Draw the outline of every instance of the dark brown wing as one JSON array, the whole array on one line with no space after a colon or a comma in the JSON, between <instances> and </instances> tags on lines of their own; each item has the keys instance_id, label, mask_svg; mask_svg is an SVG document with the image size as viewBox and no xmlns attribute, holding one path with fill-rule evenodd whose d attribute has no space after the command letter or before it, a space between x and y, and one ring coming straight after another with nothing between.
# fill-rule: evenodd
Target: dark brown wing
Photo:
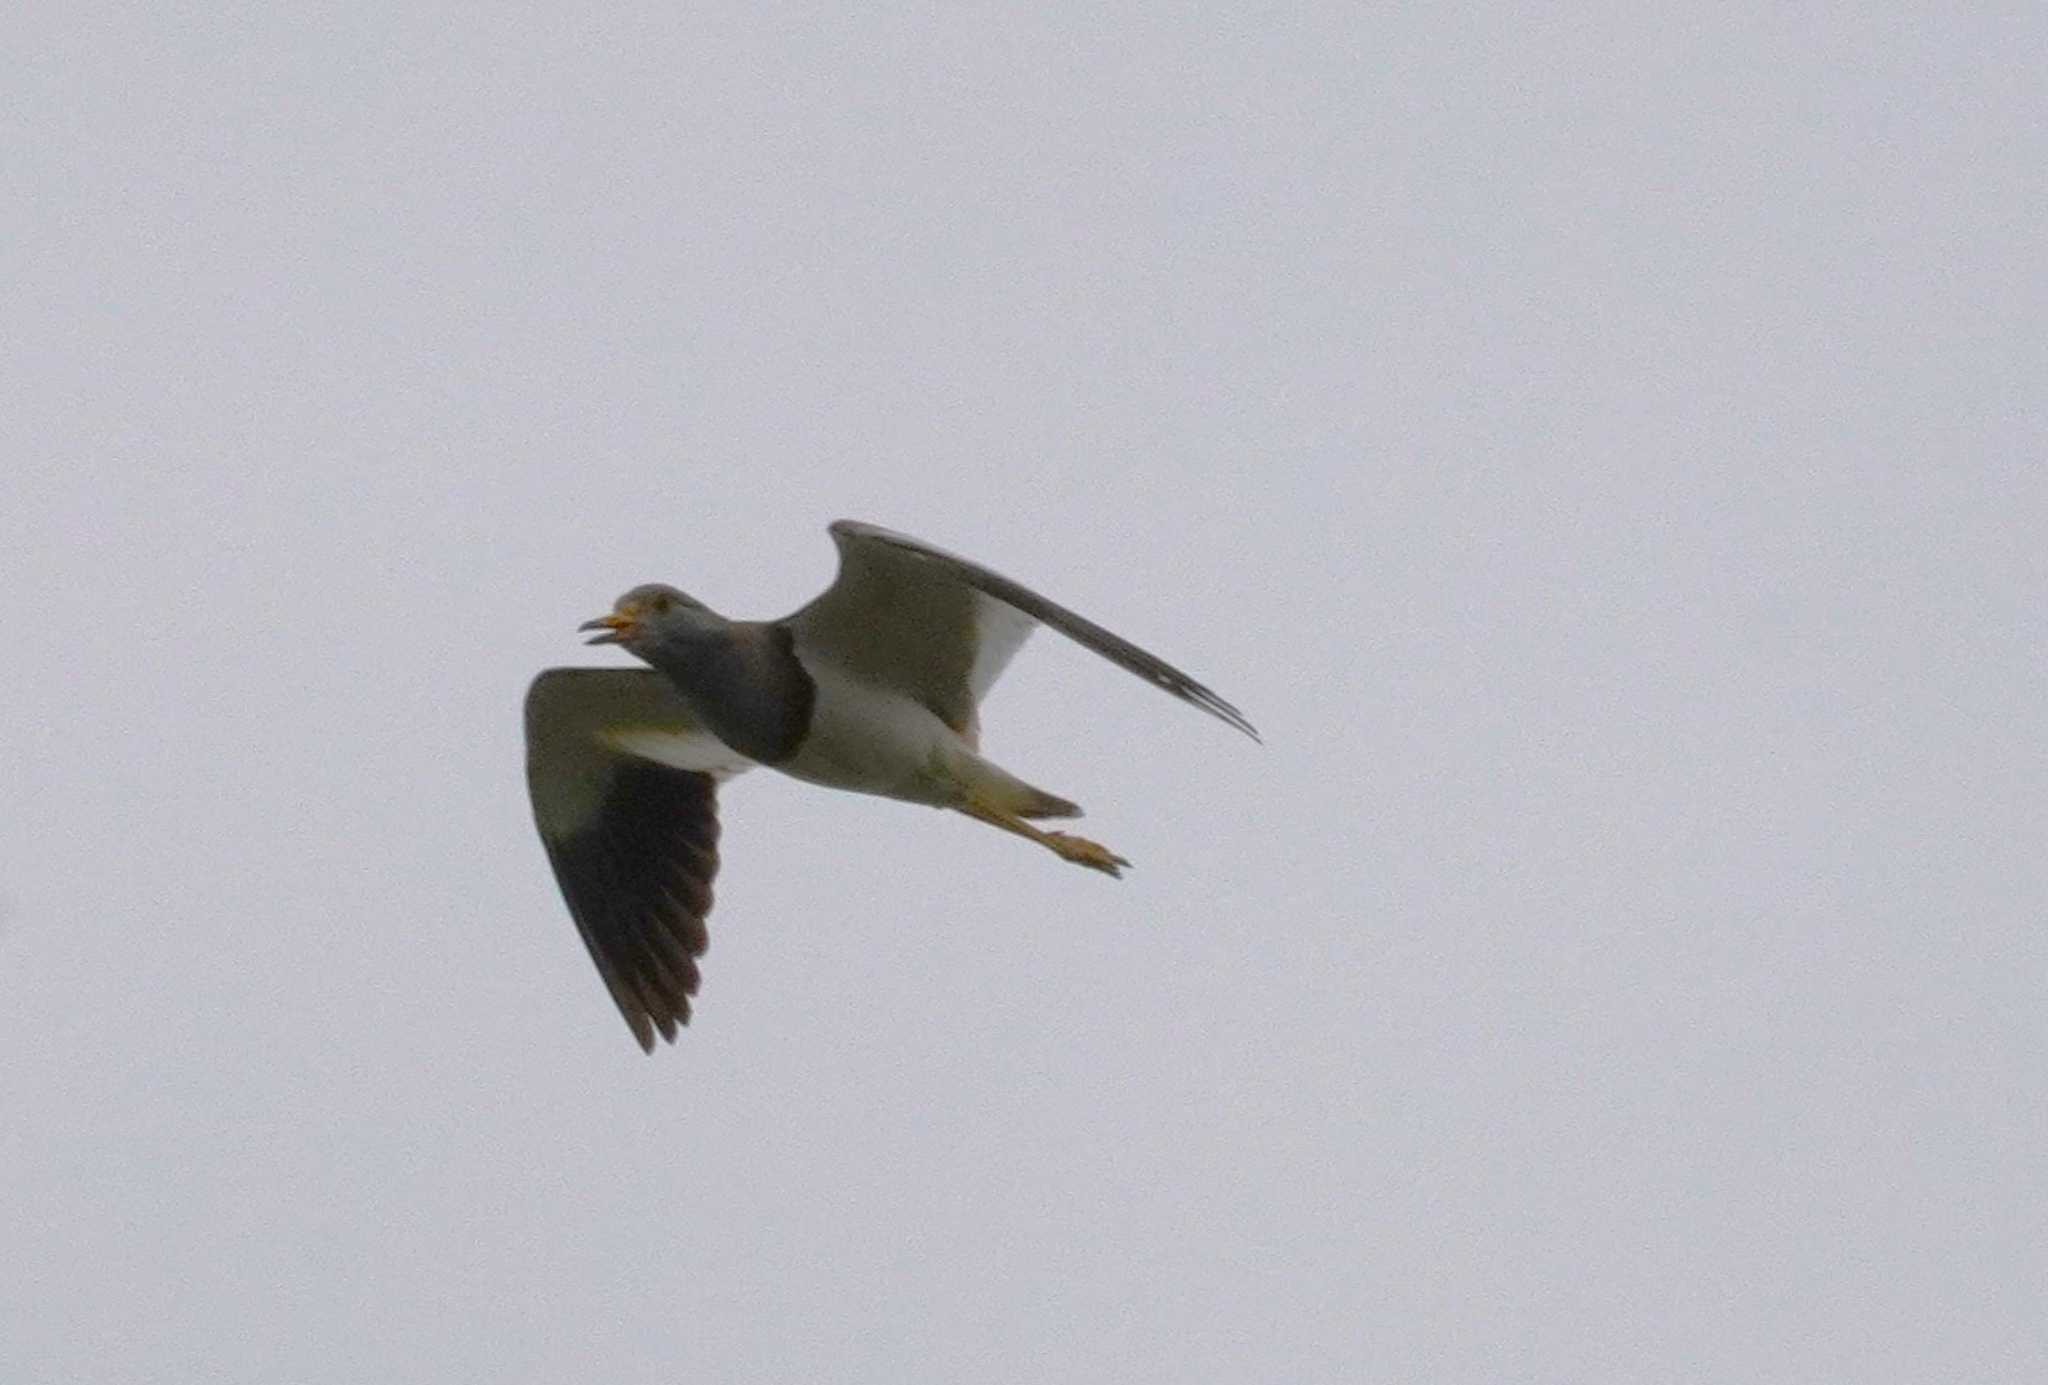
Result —
<instances>
[{"instance_id":1,"label":"dark brown wing","mask_svg":"<svg viewBox=\"0 0 2048 1385\"><path fill-rule=\"evenodd\" d=\"M655 1030L671 1043L690 1016L690 1001L702 979L695 959L706 951L717 856L716 784L711 776L635 761L620 766L594 819L582 830L557 838L543 838L555 875L590 954L625 1019L644 1050L653 1051Z\"/></svg>"},{"instance_id":2,"label":"dark brown wing","mask_svg":"<svg viewBox=\"0 0 2048 1385\"><path fill-rule=\"evenodd\" d=\"M696 726L661 676L650 670L551 670L536 680L527 702L528 776L536 820L555 875L590 956L642 1049L652 1052L656 1032L671 1042L690 1015L690 998L697 991L717 861L716 781L747 763Z\"/></svg>"}]
</instances>

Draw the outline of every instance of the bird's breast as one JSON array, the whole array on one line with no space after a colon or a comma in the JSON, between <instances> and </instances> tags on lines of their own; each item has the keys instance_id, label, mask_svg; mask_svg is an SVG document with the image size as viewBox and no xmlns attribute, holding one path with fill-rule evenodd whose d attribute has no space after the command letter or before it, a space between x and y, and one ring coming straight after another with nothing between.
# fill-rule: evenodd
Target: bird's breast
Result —
<instances>
[{"instance_id":1,"label":"bird's breast","mask_svg":"<svg viewBox=\"0 0 2048 1385\"><path fill-rule=\"evenodd\" d=\"M929 709L904 694L868 683L827 662L805 663L814 691L809 728L791 755L773 766L799 779L830 787L943 806L958 800L959 780L952 770L965 748L959 736Z\"/></svg>"}]
</instances>

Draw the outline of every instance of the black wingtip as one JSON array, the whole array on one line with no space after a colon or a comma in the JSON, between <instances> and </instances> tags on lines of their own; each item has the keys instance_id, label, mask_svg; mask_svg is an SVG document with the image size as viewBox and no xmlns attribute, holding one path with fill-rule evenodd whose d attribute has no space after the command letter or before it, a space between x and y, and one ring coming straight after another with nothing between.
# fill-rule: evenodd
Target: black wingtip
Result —
<instances>
[{"instance_id":1,"label":"black wingtip","mask_svg":"<svg viewBox=\"0 0 2048 1385\"><path fill-rule=\"evenodd\" d=\"M1189 680L1185 686L1178 688L1167 685L1167 689L1243 733L1260 745L1264 744L1261 735L1239 709L1203 685Z\"/></svg>"},{"instance_id":2,"label":"black wingtip","mask_svg":"<svg viewBox=\"0 0 2048 1385\"><path fill-rule=\"evenodd\" d=\"M645 1054L652 1055L655 1050L654 1034L652 1026L644 1015L626 1014L626 1020L637 1043Z\"/></svg>"},{"instance_id":3,"label":"black wingtip","mask_svg":"<svg viewBox=\"0 0 2048 1385\"><path fill-rule=\"evenodd\" d=\"M1232 705L1217 698L1215 706L1223 720L1246 735L1258 744L1263 745L1263 739L1257 730L1242 713Z\"/></svg>"}]
</instances>

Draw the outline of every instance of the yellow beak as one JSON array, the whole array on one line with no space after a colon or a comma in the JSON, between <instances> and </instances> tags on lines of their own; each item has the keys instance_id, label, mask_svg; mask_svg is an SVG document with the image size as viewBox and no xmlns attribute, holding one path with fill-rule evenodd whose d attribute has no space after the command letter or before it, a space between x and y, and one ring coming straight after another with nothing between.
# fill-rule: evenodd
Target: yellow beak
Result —
<instances>
[{"instance_id":1,"label":"yellow beak","mask_svg":"<svg viewBox=\"0 0 2048 1385\"><path fill-rule=\"evenodd\" d=\"M616 611L583 623L578 627L579 631L599 630L603 632L585 642L590 645L615 644L632 637L637 630L637 620L633 617Z\"/></svg>"}]
</instances>

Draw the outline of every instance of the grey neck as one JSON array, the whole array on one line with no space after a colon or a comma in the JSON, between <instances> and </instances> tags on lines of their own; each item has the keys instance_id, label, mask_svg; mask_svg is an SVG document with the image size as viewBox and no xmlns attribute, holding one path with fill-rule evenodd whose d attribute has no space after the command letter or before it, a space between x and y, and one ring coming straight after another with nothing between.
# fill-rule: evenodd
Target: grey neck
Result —
<instances>
[{"instance_id":1,"label":"grey neck","mask_svg":"<svg viewBox=\"0 0 2048 1385\"><path fill-rule=\"evenodd\" d=\"M733 622L722 630L668 639L640 655L674 684L699 720L726 745L759 763L774 764L791 756L809 729L815 688L795 655L789 631L773 623Z\"/></svg>"}]
</instances>

